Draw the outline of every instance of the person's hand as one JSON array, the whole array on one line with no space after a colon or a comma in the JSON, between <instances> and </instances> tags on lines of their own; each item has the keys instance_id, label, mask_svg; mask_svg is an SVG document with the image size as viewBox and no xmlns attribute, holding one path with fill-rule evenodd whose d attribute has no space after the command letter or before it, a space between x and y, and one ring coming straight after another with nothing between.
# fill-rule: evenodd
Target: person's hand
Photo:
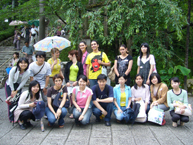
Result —
<instances>
[{"instance_id":1,"label":"person's hand","mask_svg":"<svg viewBox=\"0 0 193 145\"><path fill-rule=\"evenodd\" d=\"M118 113L122 113L124 112L120 109L118 109L117 113L120 114Z\"/></svg>"},{"instance_id":2,"label":"person's hand","mask_svg":"<svg viewBox=\"0 0 193 145\"><path fill-rule=\"evenodd\" d=\"M158 105L158 102L156 101L152 103L155 107L156 106Z\"/></svg>"},{"instance_id":3,"label":"person's hand","mask_svg":"<svg viewBox=\"0 0 193 145\"><path fill-rule=\"evenodd\" d=\"M80 115L79 120L79 121L83 120L84 116L82 115Z\"/></svg>"},{"instance_id":4,"label":"person's hand","mask_svg":"<svg viewBox=\"0 0 193 145\"><path fill-rule=\"evenodd\" d=\"M53 64L56 65L57 63L57 58L56 61L55 59Z\"/></svg>"},{"instance_id":5,"label":"person's hand","mask_svg":"<svg viewBox=\"0 0 193 145\"><path fill-rule=\"evenodd\" d=\"M56 113L59 118L62 112L62 110L58 108Z\"/></svg>"},{"instance_id":6,"label":"person's hand","mask_svg":"<svg viewBox=\"0 0 193 145\"><path fill-rule=\"evenodd\" d=\"M87 86L89 86L90 85L89 78L87 81Z\"/></svg>"},{"instance_id":7,"label":"person's hand","mask_svg":"<svg viewBox=\"0 0 193 145\"><path fill-rule=\"evenodd\" d=\"M100 60L98 60L98 62L101 66L102 65L102 61Z\"/></svg>"},{"instance_id":8,"label":"person's hand","mask_svg":"<svg viewBox=\"0 0 193 145\"><path fill-rule=\"evenodd\" d=\"M36 103L33 102L29 104L29 107L36 107Z\"/></svg>"},{"instance_id":9,"label":"person's hand","mask_svg":"<svg viewBox=\"0 0 193 145\"><path fill-rule=\"evenodd\" d=\"M146 82L147 85L149 85L149 78Z\"/></svg>"},{"instance_id":10,"label":"person's hand","mask_svg":"<svg viewBox=\"0 0 193 145\"><path fill-rule=\"evenodd\" d=\"M95 99L97 100L95 101L100 102L100 99L98 98Z\"/></svg>"},{"instance_id":11,"label":"person's hand","mask_svg":"<svg viewBox=\"0 0 193 145\"><path fill-rule=\"evenodd\" d=\"M58 118L58 117L56 113L54 115L57 120Z\"/></svg>"},{"instance_id":12,"label":"person's hand","mask_svg":"<svg viewBox=\"0 0 193 145\"><path fill-rule=\"evenodd\" d=\"M70 83L69 82L65 84L67 85L65 86L70 87Z\"/></svg>"},{"instance_id":13,"label":"person's hand","mask_svg":"<svg viewBox=\"0 0 193 145\"><path fill-rule=\"evenodd\" d=\"M185 111L185 109L180 109L182 115Z\"/></svg>"},{"instance_id":14,"label":"person's hand","mask_svg":"<svg viewBox=\"0 0 193 145\"><path fill-rule=\"evenodd\" d=\"M81 112L81 108L75 108L80 112Z\"/></svg>"},{"instance_id":15,"label":"person's hand","mask_svg":"<svg viewBox=\"0 0 193 145\"><path fill-rule=\"evenodd\" d=\"M76 81L73 83L73 87L77 85L77 81Z\"/></svg>"},{"instance_id":16,"label":"person's hand","mask_svg":"<svg viewBox=\"0 0 193 145\"><path fill-rule=\"evenodd\" d=\"M107 115L107 111L103 110L105 111L102 111L102 113L105 117Z\"/></svg>"},{"instance_id":17,"label":"person's hand","mask_svg":"<svg viewBox=\"0 0 193 145\"><path fill-rule=\"evenodd\" d=\"M135 101L139 101L143 98L135 98Z\"/></svg>"},{"instance_id":18,"label":"person's hand","mask_svg":"<svg viewBox=\"0 0 193 145\"><path fill-rule=\"evenodd\" d=\"M47 88L44 88L43 91L43 92L46 97L47 93Z\"/></svg>"},{"instance_id":19,"label":"person's hand","mask_svg":"<svg viewBox=\"0 0 193 145\"><path fill-rule=\"evenodd\" d=\"M154 105L153 102L150 106L150 109L152 109Z\"/></svg>"},{"instance_id":20,"label":"person's hand","mask_svg":"<svg viewBox=\"0 0 193 145\"><path fill-rule=\"evenodd\" d=\"M17 93L17 91L12 91L11 94L12 97L15 97Z\"/></svg>"},{"instance_id":21,"label":"person's hand","mask_svg":"<svg viewBox=\"0 0 193 145\"><path fill-rule=\"evenodd\" d=\"M179 108L181 109L185 109L187 107L183 105L180 105Z\"/></svg>"},{"instance_id":22,"label":"person's hand","mask_svg":"<svg viewBox=\"0 0 193 145\"><path fill-rule=\"evenodd\" d=\"M28 56L26 52L25 54L26 58Z\"/></svg>"}]
</instances>

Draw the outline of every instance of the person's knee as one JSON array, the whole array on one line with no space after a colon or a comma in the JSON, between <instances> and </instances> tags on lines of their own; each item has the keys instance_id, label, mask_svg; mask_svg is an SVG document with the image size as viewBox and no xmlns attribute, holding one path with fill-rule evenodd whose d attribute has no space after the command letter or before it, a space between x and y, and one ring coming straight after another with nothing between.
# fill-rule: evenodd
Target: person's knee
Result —
<instances>
[{"instance_id":1,"label":"person's knee","mask_svg":"<svg viewBox=\"0 0 193 145\"><path fill-rule=\"evenodd\" d=\"M101 113L101 112L98 108L94 108L93 110L93 114L96 115L100 115Z\"/></svg>"},{"instance_id":2,"label":"person's knee","mask_svg":"<svg viewBox=\"0 0 193 145\"><path fill-rule=\"evenodd\" d=\"M62 111L61 115L64 117L65 117L67 113L67 109L63 107L61 111Z\"/></svg>"},{"instance_id":3,"label":"person's knee","mask_svg":"<svg viewBox=\"0 0 193 145\"><path fill-rule=\"evenodd\" d=\"M80 114L80 112L75 108L73 111L73 116L75 119L79 118Z\"/></svg>"},{"instance_id":4,"label":"person's knee","mask_svg":"<svg viewBox=\"0 0 193 145\"><path fill-rule=\"evenodd\" d=\"M187 117L182 117L181 120L183 122L189 122L189 117L185 116Z\"/></svg>"},{"instance_id":5,"label":"person's knee","mask_svg":"<svg viewBox=\"0 0 193 145\"><path fill-rule=\"evenodd\" d=\"M55 116L46 116L48 117L48 121L52 124L54 124L56 120Z\"/></svg>"},{"instance_id":6,"label":"person's knee","mask_svg":"<svg viewBox=\"0 0 193 145\"><path fill-rule=\"evenodd\" d=\"M116 119L121 121L122 119L123 121L123 116L120 112L119 114L116 114Z\"/></svg>"}]
</instances>

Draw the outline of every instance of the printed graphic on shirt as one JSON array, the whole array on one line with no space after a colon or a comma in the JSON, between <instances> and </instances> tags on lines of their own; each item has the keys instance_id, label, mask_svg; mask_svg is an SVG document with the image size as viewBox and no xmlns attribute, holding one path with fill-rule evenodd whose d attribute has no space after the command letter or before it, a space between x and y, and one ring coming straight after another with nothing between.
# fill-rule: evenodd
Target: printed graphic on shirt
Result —
<instances>
[{"instance_id":1,"label":"printed graphic on shirt","mask_svg":"<svg viewBox=\"0 0 193 145\"><path fill-rule=\"evenodd\" d=\"M100 56L101 58L101 55L95 55L97 56L93 56L95 57L91 60L92 66L91 68L92 72L97 72L95 71L101 70L100 65L98 62L98 60L101 60Z\"/></svg>"},{"instance_id":2,"label":"printed graphic on shirt","mask_svg":"<svg viewBox=\"0 0 193 145\"><path fill-rule=\"evenodd\" d=\"M120 58L118 61L119 64L118 71L120 74L121 75L123 75L126 71L128 67L128 63L129 63L127 59L121 60Z\"/></svg>"}]
</instances>

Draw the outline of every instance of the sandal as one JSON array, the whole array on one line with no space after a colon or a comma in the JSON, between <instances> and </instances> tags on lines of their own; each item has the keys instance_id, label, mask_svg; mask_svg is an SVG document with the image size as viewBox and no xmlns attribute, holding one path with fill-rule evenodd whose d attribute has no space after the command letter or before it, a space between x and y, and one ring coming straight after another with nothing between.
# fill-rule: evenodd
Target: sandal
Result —
<instances>
[{"instance_id":1,"label":"sandal","mask_svg":"<svg viewBox=\"0 0 193 145\"><path fill-rule=\"evenodd\" d=\"M73 119L73 114L72 114L68 117L71 119Z\"/></svg>"}]
</instances>

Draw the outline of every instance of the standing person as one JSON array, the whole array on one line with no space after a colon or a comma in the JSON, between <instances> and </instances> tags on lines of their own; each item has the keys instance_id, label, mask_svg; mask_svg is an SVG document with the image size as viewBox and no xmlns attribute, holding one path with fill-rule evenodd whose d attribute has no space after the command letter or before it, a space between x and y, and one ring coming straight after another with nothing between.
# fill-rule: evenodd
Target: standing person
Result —
<instances>
[{"instance_id":1,"label":"standing person","mask_svg":"<svg viewBox=\"0 0 193 145\"><path fill-rule=\"evenodd\" d=\"M24 47L23 45L22 52L28 60L30 64L32 61L32 55L34 55L34 50L33 46L29 46L29 41L28 43L26 40L25 45Z\"/></svg>"},{"instance_id":2,"label":"standing person","mask_svg":"<svg viewBox=\"0 0 193 145\"><path fill-rule=\"evenodd\" d=\"M137 60L138 69L137 70L137 74L141 74L143 76L144 82L142 83L149 85L150 85L149 79L151 74L154 72L154 73L158 72L156 70L155 63L156 65L155 60L155 59L153 55L151 54L150 53L150 49L148 43L142 43L140 49L140 55Z\"/></svg>"},{"instance_id":3,"label":"standing person","mask_svg":"<svg viewBox=\"0 0 193 145\"><path fill-rule=\"evenodd\" d=\"M111 122L110 124L111 119L111 115L113 111L113 96L114 98L113 91L113 87L110 86L106 84L107 82L107 76L103 75L105 74L100 74L97 78L97 80L98 84L93 86L92 88L93 94L92 98L93 104L93 113L96 117L96 121L99 122L101 121L101 117L104 116L105 116L105 125L107 126L111 126Z\"/></svg>"},{"instance_id":4,"label":"standing person","mask_svg":"<svg viewBox=\"0 0 193 145\"><path fill-rule=\"evenodd\" d=\"M133 102L140 101L141 99L143 100L145 104L145 109L147 115L150 109L150 95L149 86L147 84L143 84L143 79L142 75L138 74L137 74L135 78L135 85L131 88L132 94L132 100Z\"/></svg>"},{"instance_id":5,"label":"standing person","mask_svg":"<svg viewBox=\"0 0 193 145\"><path fill-rule=\"evenodd\" d=\"M18 102L18 105L15 111L14 112L14 117L15 123L17 120L20 127L23 130L27 128L25 127L29 127L34 126L30 123L30 119L31 120L35 121L35 117L33 113L32 112L33 108L37 106L36 105L37 101L41 101L42 100L39 94L40 89L40 85L37 81L33 80L35 81L30 82L29 87L30 88L22 93Z\"/></svg>"},{"instance_id":6,"label":"standing person","mask_svg":"<svg viewBox=\"0 0 193 145\"><path fill-rule=\"evenodd\" d=\"M78 82L78 80L79 76L83 74L83 68L82 63L77 61L78 57L78 51L76 50L72 50L68 52L68 57L70 61L70 62L67 63L65 68L64 75L66 84L68 91L69 96L70 96L72 92L72 88L76 86L77 86ZM68 112L71 113L70 118L73 118L72 110ZM72 106L72 102L71 100L71 104Z\"/></svg>"},{"instance_id":7,"label":"standing person","mask_svg":"<svg viewBox=\"0 0 193 145\"><path fill-rule=\"evenodd\" d=\"M131 56L126 52L128 52L126 46L123 44L122 44L119 49L119 50L121 54L122 55L116 56L114 63L114 70L116 75L115 76L115 80L116 84L118 84L118 80L119 76L125 75L126 77L127 82L126 83L127 86L130 86L130 74L132 67L133 63L133 59L132 56Z\"/></svg>"},{"instance_id":8,"label":"standing person","mask_svg":"<svg viewBox=\"0 0 193 145\"><path fill-rule=\"evenodd\" d=\"M125 75L120 75L118 80L119 84L118 86L114 87L113 91L114 93L114 113L116 117L117 122L120 123L120 121L125 120L125 116L124 116L123 112L125 109L130 107L131 101L131 91L130 87L126 85L127 80Z\"/></svg>"},{"instance_id":9,"label":"standing person","mask_svg":"<svg viewBox=\"0 0 193 145\"><path fill-rule=\"evenodd\" d=\"M168 111L169 109L167 102L167 93L168 89L167 85L161 82L161 78L160 78L159 74L155 73L152 73L150 76L150 89L152 101L152 103L150 107L150 108L155 107L156 107L163 110L164 111ZM163 121L162 125L164 125L166 122L164 118Z\"/></svg>"},{"instance_id":10,"label":"standing person","mask_svg":"<svg viewBox=\"0 0 193 145\"><path fill-rule=\"evenodd\" d=\"M40 93L41 91L42 98L44 102L47 102L47 98L46 97L49 81L49 77L51 73L51 71L50 64L46 62L45 61L46 57L46 53L41 51L38 51L36 54L36 59L37 61L31 63L29 67L30 71L30 81L35 80L37 80L40 84L41 88Z\"/></svg>"},{"instance_id":11,"label":"standing person","mask_svg":"<svg viewBox=\"0 0 193 145\"><path fill-rule=\"evenodd\" d=\"M15 26L14 37L14 43L13 41L14 45L14 48L18 50L20 50L20 42L21 36L21 32L19 31L17 26Z\"/></svg>"},{"instance_id":12,"label":"standing person","mask_svg":"<svg viewBox=\"0 0 193 145\"><path fill-rule=\"evenodd\" d=\"M48 118L48 126L53 126L54 122L55 123L57 119L58 121L59 128L63 128L64 126L64 117L65 117L67 113L67 109L64 106L66 102L67 94L67 88L65 85L63 88L62 84L63 80L63 76L59 74L56 74L53 78L54 83L55 85L49 88L48 91L47 95L48 107L46 107L46 114ZM59 107L58 108L53 106L53 102L55 98L59 92L62 87L62 90L63 94L61 94L62 100Z\"/></svg>"},{"instance_id":13,"label":"standing person","mask_svg":"<svg viewBox=\"0 0 193 145\"><path fill-rule=\"evenodd\" d=\"M25 35L25 41L28 42L29 45L30 39L30 29L28 25L26 26L25 27L25 31L26 35L25 33L26 37Z\"/></svg>"},{"instance_id":14,"label":"standing person","mask_svg":"<svg viewBox=\"0 0 193 145\"><path fill-rule=\"evenodd\" d=\"M78 54L79 58L79 60L78 61L82 63L83 67L83 74L87 76L86 67L87 69L87 64L85 63L88 55L90 54L87 52L87 46L85 41L81 41L79 44Z\"/></svg>"},{"instance_id":15,"label":"standing person","mask_svg":"<svg viewBox=\"0 0 193 145\"><path fill-rule=\"evenodd\" d=\"M47 62L50 64L51 70L52 73L51 73L49 81L50 85L50 86L54 86L55 84L53 81L53 77L57 74L59 74L64 78L61 68L61 60L59 58L60 53L58 49L57 48L53 48L52 50L51 48L51 54L52 56Z\"/></svg>"},{"instance_id":16,"label":"standing person","mask_svg":"<svg viewBox=\"0 0 193 145\"><path fill-rule=\"evenodd\" d=\"M87 81L87 77L84 75L80 75L78 79L78 82L79 86L74 87L72 93L72 100L75 107L73 110L73 117L74 115L76 125L79 126L81 124L85 125L89 123L90 122L90 118L92 113L92 106L90 104L92 98L92 94L93 94L91 89L86 86Z\"/></svg>"},{"instance_id":17,"label":"standing person","mask_svg":"<svg viewBox=\"0 0 193 145\"><path fill-rule=\"evenodd\" d=\"M36 29L34 24L32 24L31 27L30 33L31 37L30 44L32 46L36 43L37 39L36 41L38 32L37 27Z\"/></svg>"},{"instance_id":18,"label":"standing person","mask_svg":"<svg viewBox=\"0 0 193 145\"><path fill-rule=\"evenodd\" d=\"M17 93L20 93L21 94L22 89L26 83L30 76L30 72L28 68L29 64L28 60L25 58L20 58L18 62L17 61L17 66L14 66L10 71L8 79L5 84L5 90L6 98L8 98L10 96L14 97ZM10 122L14 121L12 117L9 117ZM7 109L10 110L10 108ZM9 113L8 114L9 116Z\"/></svg>"},{"instance_id":19,"label":"standing person","mask_svg":"<svg viewBox=\"0 0 193 145\"><path fill-rule=\"evenodd\" d=\"M19 53L18 52L14 52L13 57L13 58L10 63L10 65L11 67L16 66L19 59Z\"/></svg>"},{"instance_id":20,"label":"standing person","mask_svg":"<svg viewBox=\"0 0 193 145\"><path fill-rule=\"evenodd\" d=\"M173 89L168 91L167 94L167 99L168 105L170 108L170 114L172 118L173 123L172 125L173 127L177 127L177 123L180 119L180 125L183 126L185 121L186 124L189 120L189 117L187 116L182 115L178 114L175 113L174 110L175 107L179 107L181 110L181 114L183 114L188 105L188 98L187 91L180 88L179 89L180 82L178 77L174 77L170 79L171 83L171 85ZM179 101L184 104L182 105L176 104L175 101Z\"/></svg>"},{"instance_id":21,"label":"standing person","mask_svg":"<svg viewBox=\"0 0 193 145\"><path fill-rule=\"evenodd\" d=\"M109 60L107 56L104 52L99 51L99 43L98 45L97 41L93 40L91 43L91 47L93 51L93 52L89 54L86 61L87 67L87 76L89 79L90 87L91 87L97 84L97 78L102 72L102 65L106 66L110 66L111 65Z\"/></svg>"}]
</instances>

